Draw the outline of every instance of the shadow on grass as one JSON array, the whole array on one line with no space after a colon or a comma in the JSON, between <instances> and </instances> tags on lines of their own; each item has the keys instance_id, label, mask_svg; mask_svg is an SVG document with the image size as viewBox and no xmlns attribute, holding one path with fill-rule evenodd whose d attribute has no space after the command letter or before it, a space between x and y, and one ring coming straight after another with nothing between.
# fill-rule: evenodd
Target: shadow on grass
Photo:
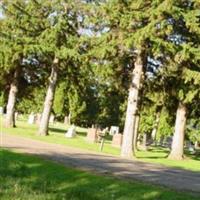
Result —
<instances>
[{"instance_id":1,"label":"shadow on grass","mask_svg":"<svg viewBox=\"0 0 200 200\"><path fill-rule=\"evenodd\" d=\"M138 159L149 159L150 161L150 159L154 160L157 159L164 159L168 157L166 156L137 156Z\"/></svg>"},{"instance_id":2,"label":"shadow on grass","mask_svg":"<svg viewBox=\"0 0 200 200\"><path fill-rule=\"evenodd\" d=\"M188 152L186 152L186 156L187 156L192 159L195 160L200 161L200 153L198 152L197 152L193 154L192 154Z\"/></svg>"},{"instance_id":3,"label":"shadow on grass","mask_svg":"<svg viewBox=\"0 0 200 200\"><path fill-rule=\"evenodd\" d=\"M158 146L149 146L149 147L148 151L153 152L158 152L169 153L170 150L167 148L162 147Z\"/></svg>"},{"instance_id":4,"label":"shadow on grass","mask_svg":"<svg viewBox=\"0 0 200 200\"><path fill-rule=\"evenodd\" d=\"M59 134L65 134L67 131L67 127L66 129L60 128L58 128L50 127L49 130L50 131L54 133L59 133L57 134L61 133ZM83 131L76 131L77 135L86 137L87 133Z\"/></svg>"},{"instance_id":5,"label":"shadow on grass","mask_svg":"<svg viewBox=\"0 0 200 200\"><path fill-rule=\"evenodd\" d=\"M153 200L157 199L162 200L182 200L199 199L194 196L187 195L146 184L135 182L120 181L113 178L97 176L81 171L63 167L63 166L42 160L36 157L19 154L7 151L0 151L0 158L1 163L0 168L0 191L1 199L11 200L12 199L30 199L34 200L43 199L51 199L82 200L110 200L114 199L139 200ZM119 170L117 167L115 170Z\"/></svg>"},{"instance_id":6,"label":"shadow on grass","mask_svg":"<svg viewBox=\"0 0 200 200\"><path fill-rule=\"evenodd\" d=\"M51 132L65 134L67 130L68 129L57 128L50 127L49 130Z\"/></svg>"}]
</instances>

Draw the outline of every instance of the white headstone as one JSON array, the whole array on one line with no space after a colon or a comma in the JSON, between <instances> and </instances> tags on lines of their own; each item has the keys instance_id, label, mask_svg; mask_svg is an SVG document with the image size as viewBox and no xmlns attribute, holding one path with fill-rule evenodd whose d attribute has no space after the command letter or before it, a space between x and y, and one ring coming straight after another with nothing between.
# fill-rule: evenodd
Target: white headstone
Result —
<instances>
[{"instance_id":1,"label":"white headstone","mask_svg":"<svg viewBox=\"0 0 200 200\"><path fill-rule=\"evenodd\" d=\"M51 115L49 121L50 123L54 123L54 120L55 116L53 115Z\"/></svg>"},{"instance_id":2,"label":"white headstone","mask_svg":"<svg viewBox=\"0 0 200 200\"><path fill-rule=\"evenodd\" d=\"M0 115L3 115L3 107L0 107Z\"/></svg>"},{"instance_id":3,"label":"white headstone","mask_svg":"<svg viewBox=\"0 0 200 200\"><path fill-rule=\"evenodd\" d=\"M119 127L117 126L111 126L109 134L112 135L120 133L119 132Z\"/></svg>"},{"instance_id":4,"label":"white headstone","mask_svg":"<svg viewBox=\"0 0 200 200\"><path fill-rule=\"evenodd\" d=\"M15 119L17 122L19 114L18 112L15 112Z\"/></svg>"},{"instance_id":5,"label":"white headstone","mask_svg":"<svg viewBox=\"0 0 200 200\"><path fill-rule=\"evenodd\" d=\"M76 131L75 130L76 128L73 124L68 130L66 134L65 133L65 137L70 138L72 138L76 136Z\"/></svg>"},{"instance_id":6,"label":"white headstone","mask_svg":"<svg viewBox=\"0 0 200 200\"><path fill-rule=\"evenodd\" d=\"M28 122L30 124L34 124L35 122L35 117L34 113L32 113L29 115Z\"/></svg>"},{"instance_id":7,"label":"white headstone","mask_svg":"<svg viewBox=\"0 0 200 200\"><path fill-rule=\"evenodd\" d=\"M189 141L188 140L187 147L190 153L195 153L194 145Z\"/></svg>"},{"instance_id":8,"label":"white headstone","mask_svg":"<svg viewBox=\"0 0 200 200\"><path fill-rule=\"evenodd\" d=\"M36 124L39 125L41 120L42 115L39 113L37 113L36 116Z\"/></svg>"}]
</instances>

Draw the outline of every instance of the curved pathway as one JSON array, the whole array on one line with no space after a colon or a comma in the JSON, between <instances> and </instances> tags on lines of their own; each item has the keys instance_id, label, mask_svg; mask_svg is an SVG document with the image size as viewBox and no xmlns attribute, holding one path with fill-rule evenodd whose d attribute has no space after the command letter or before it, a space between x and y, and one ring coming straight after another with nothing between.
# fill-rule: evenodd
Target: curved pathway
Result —
<instances>
[{"instance_id":1,"label":"curved pathway","mask_svg":"<svg viewBox=\"0 0 200 200\"><path fill-rule=\"evenodd\" d=\"M81 149L72 148L61 145L48 143L7 134L2 134L1 139L1 147L16 150L20 152L37 155L63 164L70 167L75 167L80 169L92 171L97 173L101 173L105 175L113 175L117 177L148 182L158 185L166 186L173 189L195 192L200 193L200 172L194 172L167 167L161 165L132 160L124 159L115 156L111 156L104 154L96 153L88 151Z\"/></svg>"}]
</instances>

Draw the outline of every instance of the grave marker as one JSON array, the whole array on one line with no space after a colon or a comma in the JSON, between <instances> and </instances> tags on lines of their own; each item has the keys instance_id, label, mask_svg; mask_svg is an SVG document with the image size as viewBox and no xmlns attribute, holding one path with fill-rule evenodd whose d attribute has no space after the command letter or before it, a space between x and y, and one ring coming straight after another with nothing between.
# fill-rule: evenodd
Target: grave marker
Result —
<instances>
[{"instance_id":1,"label":"grave marker","mask_svg":"<svg viewBox=\"0 0 200 200\"><path fill-rule=\"evenodd\" d=\"M89 128L87 134L86 140L89 142L90 142L94 143L98 141L97 129L93 128Z\"/></svg>"},{"instance_id":2,"label":"grave marker","mask_svg":"<svg viewBox=\"0 0 200 200\"><path fill-rule=\"evenodd\" d=\"M119 127L117 126L111 126L109 134L112 135L120 133L119 132Z\"/></svg>"},{"instance_id":3,"label":"grave marker","mask_svg":"<svg viewBox=\"0 0 200 200\"><path fill-rule=\"evenodd\" d=\"M119 147L120 148L122 144L123 136L122 134L118 133L116 134L114 134L112 140L112 146L117 147Z\"/></svg>"},{"instance_id":4,"label":"grave marker","mask_svg":"<svg viewBox=\"0 0 200 200\"><path fill-rule=\"evenodd\" d=\"M76 135L76 131L75 130L76 128L73 124L68 130L66 134L65 133L65 137L70 138L74 138Z\"/></svg>"}]
</instances>

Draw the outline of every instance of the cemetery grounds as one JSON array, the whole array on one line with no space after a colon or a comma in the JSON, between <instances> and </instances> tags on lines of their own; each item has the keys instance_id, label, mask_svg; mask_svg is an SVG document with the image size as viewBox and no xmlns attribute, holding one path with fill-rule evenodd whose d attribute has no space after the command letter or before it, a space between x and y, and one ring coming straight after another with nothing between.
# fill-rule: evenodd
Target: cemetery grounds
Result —
<instances>
[{"instance_id":1,"label":"cemetery grounds","mask_svg":"<svg viewBox=\"0 0 200 200\"><path fill-rule=\"evenodd\" d=\"M49 136L45 137L37 136L37 125L33 124L31 125L27 123L27 117L20 117L17 123L17 127L13 129L14 128L2 128L3 132L33 139L51 143L60 144L81 149L89 150L90 151L97 152L101 153L100 148L100 143L91 143L86 140L87 130L86 128L77 127L76 130L77 134L75 138L65 138L65 134L69 126L59 122L53 123L55 124L50 123ZM195 171L200 171L200 157L198 153L194 154L186 150L185 153L186 156L184 160L178 162L173 160L167 160L167 156L170 150L169 148L149 146L148 151L143 151L141 150L136 152L137 158L138 160L147 162L156 163L162 164L162 165ZM106 136L105 141L102 152L103 153L119 156L120 154L120 149L112 146L111 144L112 136Z\"/></svg>"}]
</instances>

